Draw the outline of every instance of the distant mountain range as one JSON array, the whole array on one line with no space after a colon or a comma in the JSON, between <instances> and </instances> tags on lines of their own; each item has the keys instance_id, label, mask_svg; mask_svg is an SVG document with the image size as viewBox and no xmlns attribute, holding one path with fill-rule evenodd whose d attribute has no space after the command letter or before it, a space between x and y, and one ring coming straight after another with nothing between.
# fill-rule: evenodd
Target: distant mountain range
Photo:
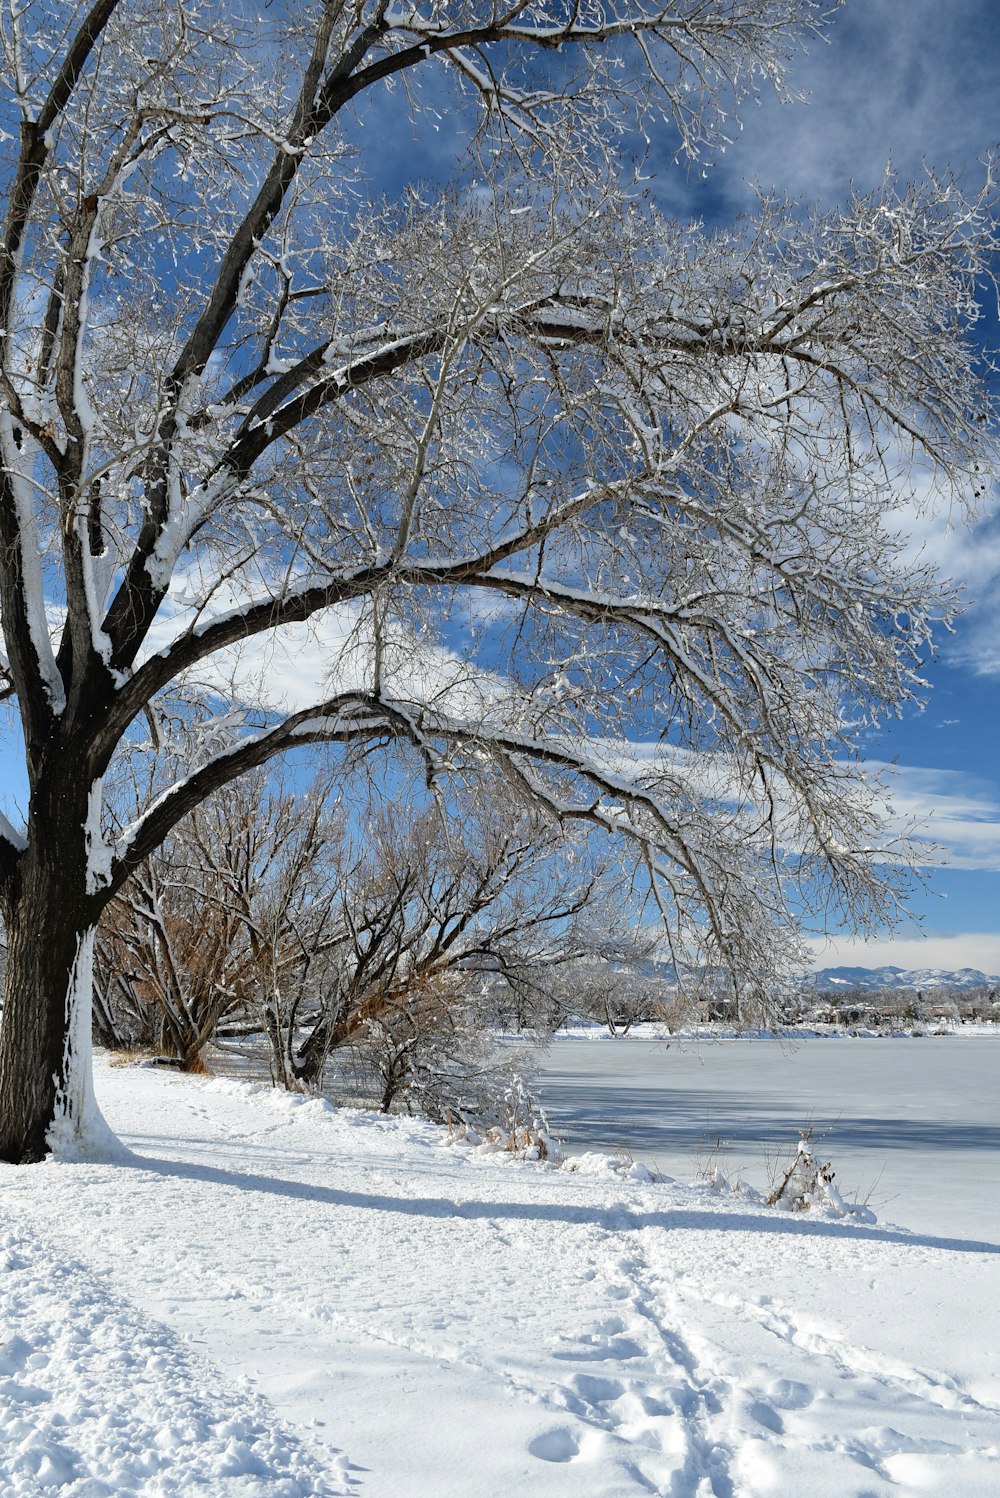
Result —
<instances>
[{"instance_id":1,"label":"distant mountain range","mask_svg":"<svg viewBox=\"0 0 1000 1498\"><path fill-rule=\"evenodd\" d=\"M876 989L894 989L903 988L921 990L940 988L957 988L1000 987L1000 977L969 968L948 971L932 969L906 970L893 966L874 968L842 966L822 969L804 978L804 986L824 989L847 988Z\"/></svg>"},{"instance_id":2,"label":"distant mountain range","mask_svg":"<svg viewBox=\"0 0 1000 1498\"><path fill-rule=\"evenodd\" d=\"M966 967L954 970L926 969L906 969L888 965L880 967L842 966L828 967L803 976L801 986L808 989L848 989L852 988L876 990L911 989L920 991L942 988L966 989L983 988L1000 988L1000 976L987 974L980 970ZM677 983L677 971L672 964L654 960L630 964L630 970L671 985ZM689 975L693 978L698 975L689 969Z\"/></svg>"}]
</instances>

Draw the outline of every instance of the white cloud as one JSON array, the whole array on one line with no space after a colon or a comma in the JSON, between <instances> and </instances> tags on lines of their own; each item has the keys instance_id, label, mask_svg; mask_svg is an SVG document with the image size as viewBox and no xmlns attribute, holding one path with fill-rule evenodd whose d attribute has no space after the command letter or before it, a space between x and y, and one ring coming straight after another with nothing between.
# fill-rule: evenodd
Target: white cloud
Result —
<instances>
[{"instance_id":1,"label":"white cloud","mask_svg":"<svg viewBox=\"0 0 1000 1498\"><path fill-rule=\"evenodd\" d=\"M924 867L944 867L1000 873L1000 787L990 780L956 771L871 763L867 766L873 773L884 772L891 798L895 825L900 828L913 823L918 841L918 862Z\"/></svg>"},{"instance_id":2,"label":"white cloud","mask_svg":"<svg viewBox=\"0 0 1000 1498\"><path fill-rule=\"evenodd\" d=\"M827 33L828 44L812 43L806 56L792 61L791 85L808 95L806 103L785 104L766 96L760 108L743 110L745 130L716 169L723 180L719 185L735 202L746 195L745 180L756 179L804 202L841 200L851 184L865 191L879 182L889 157L903 179L917 178L927 166L937 170L968 167L995 144L997 20L994 0L854 0L835 16Z\"/></svg>"},{"instance_id":3,"label":"white cloud","mask_svg":"<svg viewBox=\"0 0 1000 1498\"><path fill-rule=\"evenodd\" d=\"M975 932L938 934L932 932L925 935L887 937L871 940L830 937L809 938L807 942L817 968L836 966L860 966L871 968L894 966L907 970L936 969L951 971L966 967L978 969L990 976L1000 974L1000 934Z\"/></svg>"},{"instance_id":4,"label":"white cloud","mask_svg":"<svg viewBox=\"0 0 1000 1498\"><path fill-rule=\"evenodd\" d=\"M964 548L967 569L962 579L966 584L969 607L952 641L944 648L943 655L947 661L966 667L979 675L990 676L1000 675L1000 521L994 518L965 535Z\"/></svg>"},{"instance_id":5,"label":"white cloud","mask_svg":"<svg viewBox=\"0 0 1000 1498\"><path fill-rule=\"evenodd\" d=\"M391 613L378 621L379 649L371 600L358 600L320 610L305 622L278 626L219 649L190 669L187 680L230 702L237 709L284 715L309 710L331 697L351 693L380 693L384 698L419 705L453 720L517 726L528 705L528 696L506 675L452 649L444 638L446 619L427 621L426 632ZM308 586L308 577L274 580L236 576L209 588L196 566L175 576L170 591L150 631L141 660L166 651L189 634L206 630L212 623L244 611L261 598L281 599L283 584L293 591Z\"/></svg>"}]
</instances>

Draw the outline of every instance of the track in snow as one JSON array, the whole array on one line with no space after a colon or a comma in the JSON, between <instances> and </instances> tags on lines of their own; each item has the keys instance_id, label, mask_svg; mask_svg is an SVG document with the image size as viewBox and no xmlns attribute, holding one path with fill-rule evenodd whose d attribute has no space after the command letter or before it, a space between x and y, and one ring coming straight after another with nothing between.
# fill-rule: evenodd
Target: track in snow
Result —
<instances>
[{"instance_id":1,"label":"track in snow","mask_svg":"<svg viewBox=\"0 0 1000 1498\"><path fill-rule=\"evenodd\" d=\"M0 1494L97 1498L103 1489L77 1486L117 1449L136 1452L124 1492L276 1497L310 1491L355 1493L365 1498L503 1498L520 1491L538 1498L756 1498L756 1494L992 1496L1000 1487L1000 1413L991 1396L968 1388L959 1370L914 1364L893 1346L891 1288L884 1323L861 1341L815 1310L810 1284L842 1285L847 1298L858 1276L925 1275L928 1288L942 1264L956 1259L1000 1278L1000 1256L894 1231L787 1219L690 1188L581 1176L442 1147L443 1133L423 1124L355 1115L227 1084L104 1069L99 1080L106 1111L137 1155L128 1166L52 1165L0 1174L10 1231L22 1246L38 1233L51 1254L0 1312L0 1342L11 1331L51 1358L58 1343L58 1311L45 1286L62 1264L80 1294L77 1386L86 1388L86 1408L57 1393L70 1368L53 1361L50 1400L27 1410L28 1423L64 1413L73 1434L65 1469L68 1487L1 1487ZM186 1446L157 1445L158 1431L182 1427L174 1408L187 1411ZM121 1431L101 1457L97 1427L122 1411ZM235 1440L246 1470L224 1470L225 1447ZM0 1468L16 1459L17 1430L11 1427ZM0 1275L0 1293L16 1288L17 1266Z\"/></svg>"}]
</instances>

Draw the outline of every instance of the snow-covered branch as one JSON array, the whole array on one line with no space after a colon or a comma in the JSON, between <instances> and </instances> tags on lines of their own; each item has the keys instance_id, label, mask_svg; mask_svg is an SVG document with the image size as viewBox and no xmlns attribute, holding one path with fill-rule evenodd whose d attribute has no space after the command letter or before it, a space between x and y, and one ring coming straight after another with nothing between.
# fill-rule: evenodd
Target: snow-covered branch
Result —
<instances>
[{"instance_id":1,"label":"snow-covered branch","mask_svg":"<svg viewBox=\"0 0 1000 1498\"><path fill-rule=\"evenodd\" d=\"M148 852L215 789L301 744L406 745L432 784L489 767L555 822L578 823L634 848L674 933L755 974L774 964L774 924L833 899L861 922L892 901L897 873L877 871L879 801L850 769L854 733L922 694L921 661L955 598L930 565L915 564L887 511L910 498L974 508L997 471L996 416L972 332L998 247L993 180L967 195L947 181L881 189L809 220L765 201L756 220L717 233L671 221L621 180L622 145L658 111L692 154L760 84L781 84L790 53L824 18L812 0L596 0L584 8L524 0L502 8L429 4L206 6L187 0L35 0L6 10L0 107L23 124L8 146L0 256L0 693L17 711L28 783L26 848L0 830L0 887L11 947L0 1041L0 1157L38 1158L73 1046L94 919ZM443 188L406 186L378 202L384 146L369 109L396 80L411 109L447 114L456 170ZM151 788L110 867L101 787L141 760ZM162 794L177 718L229 741ZM74 1013L68 1042L37 1018Z\"/></svg>"}]
</instances>

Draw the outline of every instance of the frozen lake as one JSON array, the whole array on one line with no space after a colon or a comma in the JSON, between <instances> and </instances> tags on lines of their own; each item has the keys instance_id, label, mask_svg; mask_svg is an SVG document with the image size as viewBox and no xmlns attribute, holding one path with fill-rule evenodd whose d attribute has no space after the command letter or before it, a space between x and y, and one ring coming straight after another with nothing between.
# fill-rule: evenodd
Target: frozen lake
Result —
<instances>
[{"instance_id":1,"label":"frozen lake","mask_svg":"<svg viewBox=\"0 0 1000 1498\"><path fill-rule=\"evenodd\" d=\"M553 1041L536 1088L555 1132L574 1150L627 1148L638 1159L680 1180L691 1179L722 1138L721 1169L731 1180L739 1173L759 1190L768 1186L768 1160L795 1147L801 1127L814 1125L815 1152L832 1163L844 1196L868 1198L880 1221L892 1221L919 1231L1000 1243L1000 1037L958 1035L917 1039L819 1038L788 1042L771 1040L663 1041L578 1035Z\"/></svg>"}]
</instances>

